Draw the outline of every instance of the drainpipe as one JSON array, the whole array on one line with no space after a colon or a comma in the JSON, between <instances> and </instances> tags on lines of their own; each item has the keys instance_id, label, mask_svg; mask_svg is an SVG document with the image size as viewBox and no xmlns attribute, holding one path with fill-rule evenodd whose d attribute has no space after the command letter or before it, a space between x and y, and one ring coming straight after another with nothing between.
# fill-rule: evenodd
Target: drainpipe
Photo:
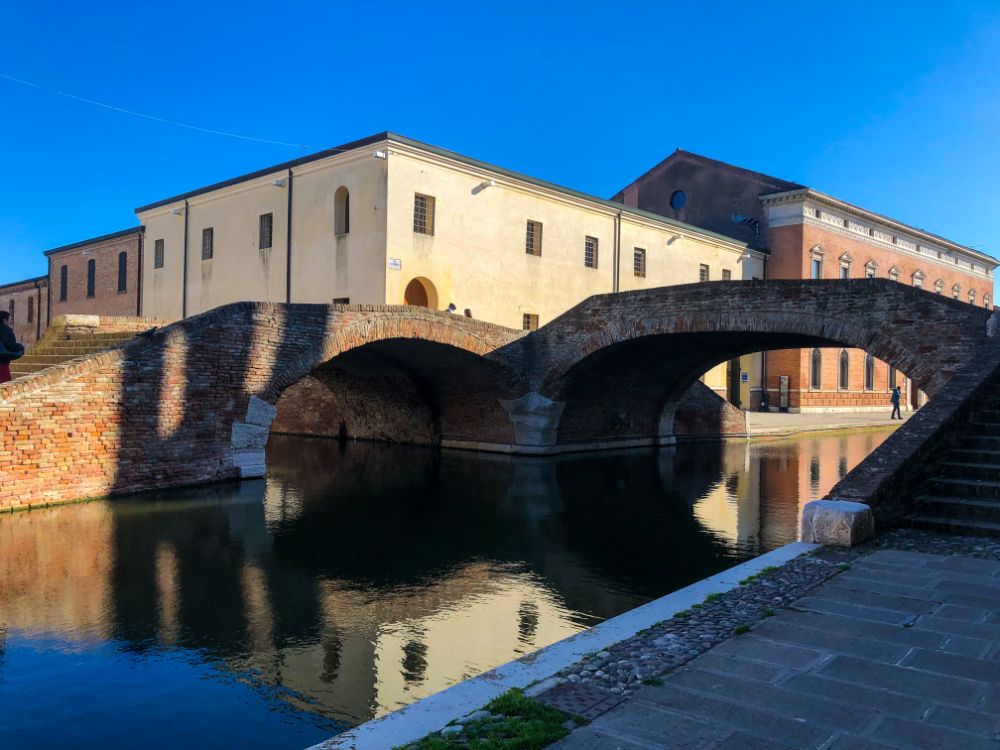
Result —
<instances>
[{"instance_id":1,"label":"drainpipe","mask_svg":"<svg viewBox=\"0 0 1000 750\"><path fill-rule=\"evenodd\" d=\"M137 269L137 298L136 307L137 317L142 317L142 272L143 252L144 230L140 230L138 240Z\"/></svg>"},{"instance_id":2,"label":"drainpipe","mask_svg":"<svg viewBox=\"0 0 1000 750\"><path fill-rule=\"evenodd\" d=\"M51 324L51 304L53 280L52 275L52 257L47 255L48 265L48 293L46 303L46 320L47 326Z\"/></svg>"},{"instance_id":3,"label":"drainpipe","mask_svg":"<svg viewBox=\"0 0 1000 750\"><path fill-rule=\"evenodd\" d=\"M614 267L613 270L613 291L616 292L620 291L620 276L621 234L621 225L622 211L618 209L615 219L615 230L613 254Z\"/></svg>"},{"instance_id":4,"label":"drainpipe","mask_svg":"<svg viewBox=\"0 0 1000 750\"><path fill-rule=\"evenodd\" d=\"M292 219L293 197L293 175L292 170L290 167L287 172L287 180L286 241L286 303L291 303L292 275Z\"/></svg>"},{"instance_id":5,"label":"drainpipe","mask_svg":"<svg viewBox=\"0 0 1000 750\"><path fill-rule=\"evenodd\" d=\"M767 360L768 352L763 350L761 360L761 404L767 399L767 410L770 411L770 395L767 386ZM762 281L766 283L767 277L769 256L764 254L763 259Z\"/></svg>"},{"instance_id":6,"label":"drainpipe","mask_svg":"<svg viewBox=\"0 0 1000 750\"><path fill-rule=\"evenodd\" d=\"M183 248L183 272L182 295L182 319L187 318L188 280L188 247L189 203L185 199L184 206Z\"/></svg>"}]
</instances>

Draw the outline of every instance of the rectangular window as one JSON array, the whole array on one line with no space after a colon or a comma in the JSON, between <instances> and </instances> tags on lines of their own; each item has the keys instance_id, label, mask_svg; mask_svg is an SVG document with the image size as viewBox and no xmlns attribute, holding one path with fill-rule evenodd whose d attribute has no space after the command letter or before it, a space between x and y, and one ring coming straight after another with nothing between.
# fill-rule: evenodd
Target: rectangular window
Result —
<instances>
[{"instance_id":1,"label":"rectangular window","mask_svg":"<svg viewBox=\"0 0 1000 750\"><path fill-rule=\"evenodd\" d=\"M60 269L60 284L59 301L66 301L68 292L68 267L64 264Z\"/></svg>"},{"instance_id":2,"label":"rectangular window","mask_svg":"<svg viewBox=\"0 0 1000 750\"><path fill-rule=\"evenodd\" d=\"M873 279L876 277L876 268L872 266L866 266L866 278Z\"/></svg>"},{"instance_id":3,"label":"rectangular window","mask_svg":"<svg viewBox=\"0 0 1000 750\"><path fill-rule=\"evenodd\" d=\"M118 293L124 293L127 291L127 252L120 252L118 258Z\"/></svg>"},{"instance_id":4,"label":"rectangular window","mask_svg":"<svg viewBox=\"0 0 1000 750\"><path fill-rule=\"evenodd\" d=\"M727 269L722 269L722 280L727 281L731 280L732 276L731 270Z\"/></svg>"},{"instance_id":5,"label":"rectangular window","mask_svg":"<svg viewBox=\"0 0 1000 750\"><path fill-rule=\"evenodd\" d=\"M266 213L259 216L259 249L269 249L272 247L273 227L273 213Z\"/></svg>"},{"instance_id":6,"label":"rectangular window","mask_svg":"<svg viewBox=\"0 0 1000 750\"><path fill-rule=\"evenodd\" d=\"M598 268L598 239L590 236L585 236L584 261L584 265L589 268Z\"/></svg>"},{"instance_id":7,"label":"rectangular window","mask_svg":"<svg viewBox=\"0 0 1000 750\"><path fill-rule=\"evenodd\" d=\"M526 254L537 256L541 256L542 252L542 223L536 221L528 220L526 226L526 241L525 248Z\"/></svg>"},{"instance_id":8,"label":"rectangular window","mask_svg":"<svg viewBox=\"0 0 1000 750\"><path fill-rule=\"evenodd\" d=\"M534 331L538 329L539 317L537 314L531 314L525 313L523 315L522 326L523 330L530 331Z\"/></svg>"},{"instance_id":9,"label":"rectangular window","mask_svg":"<svg viewBox=\"0 0 1000 750\"><path fill-rule=\"evenodd\" d=\"M30 323L34 322L35 308L35 301L34 297L29 297L28 300L27 318L27 322Z\"/></svg>"},{"instance_id":10,"label":"rectangular window","mask_svg":"<svg viewBox=\"0 0 1000 750\"><path fill-rule=\"evenodd\" d=\"M845 280L850 278L850 269L849 265L841 265L840 270L840 279Z\"/></svg>"},{"instance_id":11,"label":"rectangular window","mask_svg":"<svg viewBox=\"0 0 1000 750\"><path fill-rule=\"evenodd\" d=\"M214 229L210 227L208 228L204 228L202 234L202 260L209 260L213 258L214 254Z\"/></svg>"},{"instance_id":12,"label":"rectangular window","mask_svg":"<svg viewBox=\"0 0 1000 750\"><path fill-rule=\"evenodd\" d=\"M416 193L414 203L414 232L429 235L434 235L435 203L434 197Z\"/></svg>"},{"instance_id":13,"label":"rectangular window","mask_svg":"<svg viewBox=\"0 0 1000 750\"><path fill-rule=\"evenodd\" d=\"M822 279L822 259L818 258L813 258L811 266L811 279Z\"/></svg>"},{"instance_id":14,"label":"rectangular window","mask_svg":"<svg viewBox=\"0 0 1000 750\"><path fill-rule=\"evenodd\" d=\"M90 259L87 264L87 297L92 299L95 295L96 279L96 262L94 259Z\"/></svg>"},{"instance_id":15,"label":"rectangular window","mask_svg":"<svg viewBox=\"0 0 1000 750\"><path fill-rule=\"evenodd\" d=\"M9 322L12 327L14 324L15 302L13 299L9 301L9 311L10 318Z\"/></svg>"},{"instance_id":16,"label":"rectangular window","mask_svg":"<svg viewBox=\"0 0 1000 750\"><path fill-rule=\"evenodd\" d=\"M164 239L156 239L154 245L154 269L164 268Z\"/></svg>"},{"instance_id":17,"label":"rectangular window","mask_svg":"<svg viewBox=\"0 0 1000 750\"><path fill-rule=\"evenodd\" d=\"M710 280L710 273L709 266L705 264L699 264L699 282L705 282Z\"/></svg>"},{"instance_id":18,"label":"rectangular window","mask_svg":"<svg viewBox=\"0 0 1000 750\"><path fill-rule=\"evenodd\" d=\"M646 274L646 250L638 247L634 249L633 267L635 277L645 278Z\"/></svg>"},{"instance_id":19,"label":"rectangular window","mask_svg":"<svg viewBox=\"0 0 1000 750\"><path fill-rule=\"evenodd\" d=\"M332 300L333 304L343 304L345 305L350 304L350 297L339 297Z\"/></svg>"}]
</instances>

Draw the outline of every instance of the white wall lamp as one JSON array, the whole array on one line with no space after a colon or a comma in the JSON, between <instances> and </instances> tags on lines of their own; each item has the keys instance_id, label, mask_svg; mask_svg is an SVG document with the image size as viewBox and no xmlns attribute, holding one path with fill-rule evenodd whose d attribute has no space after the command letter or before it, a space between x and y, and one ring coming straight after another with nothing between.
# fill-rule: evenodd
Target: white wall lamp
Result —
<instances>
[{"instance_id":1,"label":"white wall lamp","mask_svg":"<svg viewBox=\"0 0 1000 750\"><path fill-rule=\"evenodd\" d=\"M171 210L173 215L177 215L179 216L184 214L185 209L182 207L178 207Z\"/></svg>"},{"instance_id":2,"label":"white wall lamp","mask_svg":"<svg viewBox=\"0 0 1000 750\"><path fill-rule=\"evenodd\" d=\"M682 236L679 234L674 234L668 239L666 243L668 246L673 244L676 240L677 240Z\"/></svg>"},{"instance_id":3,"label":"white wall lamp","mask_svg":"<svg viewBox=\"0 0 1000 750\"><path fill-rule=\"evenodd\" d=\"M283 188L287 185L287 177L281 177L283 178L272 179L271 185L276 187Z\"/></svg>"}]
</instances>

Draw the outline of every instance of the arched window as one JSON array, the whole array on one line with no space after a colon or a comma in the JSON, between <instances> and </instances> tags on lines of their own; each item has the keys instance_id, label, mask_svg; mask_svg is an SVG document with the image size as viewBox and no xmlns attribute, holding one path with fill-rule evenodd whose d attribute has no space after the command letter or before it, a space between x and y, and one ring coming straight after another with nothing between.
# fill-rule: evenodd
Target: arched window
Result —
<instances>
[{"instance_id":1,"label":"arched window","mask_svg":"<svg viewBox=\"0 0 1000 750\"><path fill-rule=\"evenodd\" d=\"M899 268L895 266L889 269L888 275L889 279L895 282L899 282L900 272Z\"/></svg>"},{"instance_id":2,"label":"arched window","mask_svg":"<svg viewBox=\"0 0 1000 750\"><path fill-rule=\"evenodd\" d=\"M342 186L336 190L334 198L334 229L335 235L347 235L350 231L350 203L349 192L346 187Z\"/></svg>"},{"instance_id":3,"label":"arched window","mask_svg":"<svg viewBox=\"0 0 1000 750\"><path fill-rule=\"evenodd\" d=\"M839 388L846 391L849 387L849 358L847 350L842 350L839 359Z\"/></svg>"},{"instance_id":4,"label":"arched window","mask_svg":"<svg viewBox=\"0 0 1000 750\"><path fill-rule=\"evenodd\" d=\"M811 353L810 372L810 388L817 390L821 388L822 374L822 355L820 349L814 348Z\"/></svg>"},{"instance_id":5,"label":"arched window","mask_svg":"<svg viewBox=\"0 0 1000 750\"><path fill-rule=\"evenodd\" d=\"M867 353L865 357L864 380L864 389L870 391L874 390L875 372L875 366L873 354Z\"/></svg>"}]
</instances>

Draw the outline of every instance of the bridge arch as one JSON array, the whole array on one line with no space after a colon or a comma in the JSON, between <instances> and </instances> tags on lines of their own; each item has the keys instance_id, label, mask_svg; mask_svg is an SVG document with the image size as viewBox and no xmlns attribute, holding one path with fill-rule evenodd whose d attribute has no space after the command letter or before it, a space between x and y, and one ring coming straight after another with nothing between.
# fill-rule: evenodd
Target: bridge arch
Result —
<instances>
[{"instance_id":1,"label":"bridge arch","mask_svg":"<svg viewBox=\"0 0 1000 750\"><path fill-rule=\"evenodd\" d=\"M540 396L563 405L556 435L556 444L659 439L673 434L673 415L680 397L703 372L732 358L763 350L829 348L833 357L844 347L861 349L909 376L919 389L934 397L985 341L987 316L985 311L887 280L862 279L828 281L713 282L591 298L541 331L536 347L551 353L533 381Z\"/></svg>"}]
</instances>

